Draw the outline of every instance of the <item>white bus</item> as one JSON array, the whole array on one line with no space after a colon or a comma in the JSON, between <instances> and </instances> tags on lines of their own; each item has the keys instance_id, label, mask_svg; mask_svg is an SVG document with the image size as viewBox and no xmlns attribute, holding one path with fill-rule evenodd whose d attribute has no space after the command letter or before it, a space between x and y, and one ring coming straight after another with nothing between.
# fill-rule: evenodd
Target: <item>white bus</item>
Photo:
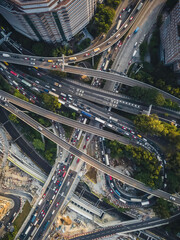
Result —
<instances>
[{"instance_id":1,"label":"white bus","mask_svg":"<svg viewBox=\"0 0 180 240\"><path fill-rule=\"evenodd\" d=\"M116 27L116 31L118 31L122 22L122 20L120 18L119 20Z\"/></svg>"},{"instance_id":2,"label":"white bus","mask_svg":"<svg viewBox=\"0 0 180 240\"><path fill-rule=\"evenodd\" d=\"M109 161L109 159L108 154L105 154L105 161L107 166L110 166Z\"/></svg>"}]
</instances>

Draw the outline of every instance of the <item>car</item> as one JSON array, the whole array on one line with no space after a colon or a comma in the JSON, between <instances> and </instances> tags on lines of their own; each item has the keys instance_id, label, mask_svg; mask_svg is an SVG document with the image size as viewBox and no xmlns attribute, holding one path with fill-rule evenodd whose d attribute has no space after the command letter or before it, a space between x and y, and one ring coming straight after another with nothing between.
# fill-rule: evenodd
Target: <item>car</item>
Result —
<instances>
[{"instance_id":1,"label":"car","mask_svg":"<svg viewBox=\"0 0 180 240\"><path fill-rule=\"evenodd\" d=\"M122 125L122 129L127 130L127 128L123 126Z\"/></svg>"},{"instance_id":2,"label":"car","mask_svg":"<svg viewBox=\"0 0 180 240\"><path fill-rule=\"evenodd\" d=\"M134 16L130 17L130 19L128 20L132 21L133 17Z\"/></svg>"},{"instance_id":3,"label":"car","mask_svg":"<svg viewBox=\"0 0 180 240\"><path fill-rule=\"evenodd\" d=\"M56 204L56 207L58 207L59 203L58 201Z\"/></svg>"},{"instance_id":4,"label":"car","mask_svg":"<svg viewBox=\"0 0 180 240\"><path fill-rule=\"evenodd\" d=\"M61 172L61 169L59 169L58 174L58 176Z\"/></svg>"},{"instance_id":5,"label":"car","mask_svg":"<svg viewBox=\"0 0 180 240\"><path fill-rule=\"evenodd\" d=\"M121 19L121 13L119 16L119 19Z\"/></svg>"},{"instance_id":6,"label":"car","mask_svg":"<svg viewBox=\"0 0 180 240\"><path fill-rule=\"evenodd\" d=\"M58 179L56 182L56 185L58 185L60 181Z\"/></svg>"},{"instance_id":7,"label":"car","mask_svg":"<svg viewBox=\"0 0 180 240\"><path fill-rule=\"evenodd\" d=\"M30 62L31 65L35 65L35 62Z\"/></svg>"},{"instance_id":8,"label":"car","mask_svg":"<svg viewBox=\"0 0 180 240\"><path fill-rule=\"evenodd\" d=\"M80 159L78 158L76 163L79 163Z\"/></svg>"},{"instance_id":9,"label":"car","mask_svg":"<svg viewBox=\"0 0 180 240\"><path fill-rule=\"evenodd\" d=\"M44 210L42 210L41 213L42 215L44 212Z\"/></svg>"},{"instance_id":10,"label":"car","mask_svg":"<svg viewBox=\"0 0 180 240\"><path fill-rule=\"evenodd\" d=\"M84 150L86 147L86 143L83 147Z\"/></svg>"},{"instance_id":11,"label":"car","mask_svg":"<svg viewBox=\"0 0 180 240\"><path fill-rule=\"evenodd\" d=\"M110 192L113 193L113 191L114 190L110 189Z\"/></svg>"},{"instance_id":12,"label":"car","mask_svg":"<svg viewBox=\"0 0 180 240\"><path fill-rule=\"evenodd\" d=\"M91 137L87 136L86 140L87 142L90 138Z\"/></svg>"},{"instance_id":13,"label":"car","mask_svg":"<svg viewBox=\"0 0 180 240\"><path fill-rule=\"evenodd\" d=\"M134 134L136 133L131 130L130 131L130 132L130 133Z\"/></svg>"},{"instance_id":14,"label":"car","mask_svg":"<svg viewBox=\"0 0 180 240\"><path fill-rule=\"evenodd\" d=\"M58 190L57 188L55 191L55 195L58 191Z\"/></svg>"},{"instance_id":15,"label":"car","mask_svg":"<svg viewBox=\"0 0 180 240\"><path fill-rule=\"evenodd\" d=\"M115 47L115 51L117 51L117 49L119 48Z\"/></svg>"},{"instance_id":16,"label":"car","mask_svg":"<svg viewBox=\"0 0 180 240\"><path fill-rule=\"evenodd\" d=\"M43 213L42 216L43 218L45 215L45 213Z\"/></svg>"},{"instance_id":17,"label":"car","mask_svg":"<svg viewBox=\"0 0 180 240\"><path fill-rule=\"evenodd\" d=\"M89 56L90 54L91 53L87 53L83 56Z\"/></svg>"},{"instance_id":18,"label":"car","mask_svg":"<svg viewBox=\"0 0 180 240\"><path fill-rule=\"evenodd\" d=\"M71 153L70 159L72 159L74 155L72 154Z\"/></svg>"},{"instance_id":19,"label":"car","mask_svg":"<svg viewBox=\"0 0 180 240\"><path fill-rule=\"evenodd\" d=\"M132 62L132 61L131 59L128 63L129 66Z\"/></svg>"},{"instance_id":20,"label":"car","mask_svg":"<svg viewBox=\"0 0 180 240\"><path fill-rule=\"evenodd\" d=\"M133 135L132 137L135 139L137 139L137 137Z\"/></svg>"},{"instance_id":21,"label":"car","mask_svg":"<svg viewBox=\"0 0 180 240\"><path fill-rule=\"evenodd\" d=\"M44 193L42 198L45 198L46 197L46 193Z\"/></svg>"},{"instance_id":22,"label":"car","mask_svg":"<svg viewBox=\"0 0 180 240\"><path fill-rule=\"evenodd\" d=\"M131 36L131 35L130 33L127 38L128 40Z\"/></svg>"},{"instance_id":23,"label":"car","mask_svg":"<svg viewBox=\"0 0 180 240\"><path fill-rule=\"evenodd\" d=\"M52 65L53 68L57 68L57 65Z\"/></svg>"},{"instance_id":24,"label":"car","mask_svg":"<svg viewBox=\"0 0 180 240\"><path fill-rule=\"evenodd\" d=\"M122 11L123 13L125 10L125 8L123 8Z\"/></svg>"},{"instance_id":25,"label":"car","mask_svg":"<svg viewBox=\"0 0 180 240\"><path fill-rule=\"evenodd\" d=\"M29 58L27 57L23 58L26 60L29 60Z\"/></svg>"},{"instance_id":26,"label":"car","mask_svg":"<svg viewBox=\"0 0 180 240\"><path fill-rule=\"evenodd\" d=\"M170 199L171 200L175 201L177 199L175 197L171 196L169 197Z\"/></svg>"},{"instance_id":27,"label":"car","mask_svg":"<svg viewBox=\"0 0 180 240\"><path fill-rule=\"evenodd\" d=\"M38 84L39 84L39 81L36 80L35 82Z\"/></svg>"},{"instance_id":28,"label":"car","mask_svg":"<svg viewBox=\"0 0 180 240\"><path fill-rule=\"evenodd\" d=\"M52 202L52 200L50 200L49 204L53 203Z\"/></svg>"},{"instance_id":29,"label":"car","mask_svg":"<svg viewBox=\"0 0 180 240\"><path fill-rule=\"evenodd\" d=\"M36 96L33 96L34 99L36 99Z\"/></svg>"},{"instance_id":30,"label":"car","mask_svg":"<svg viewBox=\"0 0 180 240\"><path fill-rule=\"evenodd\" d=\"M63 169L62 170L64 171L66 166L64 165Z\"/></svg>"}]
</instances>

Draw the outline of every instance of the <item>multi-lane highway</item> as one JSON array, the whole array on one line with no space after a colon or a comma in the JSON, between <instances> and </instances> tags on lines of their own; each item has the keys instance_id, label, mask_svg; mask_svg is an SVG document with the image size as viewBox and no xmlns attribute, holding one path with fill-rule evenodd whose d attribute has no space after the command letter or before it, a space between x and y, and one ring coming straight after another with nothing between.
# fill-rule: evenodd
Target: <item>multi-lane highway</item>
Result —
<instances>
[{"instance_id":1,"label":"multi-lane highway","mask_svg":"<svg viewBox=\"0 0 180 240\"><path fill-rule=\"evenodd\" d=\"M110 140L115 140L119 141L124 144L129 144L130 142L130 140L129 139L119 135L103 130L100 129L89 125L86 125L82 123L56 114L52 112L42 108L35 105L22 100L16 97L1 90L0 91L0 96L2 96L8 99L9 101L10 102L17 105L18 106L35 113L42 116L46 116L45 117L60 123L70 126L74 128L78 128L84 131L97 135L101 136Z\"/></svg>"},{"instance_id":2,"label":"multi-lane highway","mask_svg":"<svg viewBox=\"0 0 180 240\"><path fill-rule=\"evenodd\" d=\"M6 102L1 102L1 106L8 110L9 111L14 114L23 121L32 127L64 149L81 159L90 165L100 170L116 179L117 179L135 188L139 189L143 191L151 194L155 196L163 198L176 204L180 205L180 199L179 197L175 197L173 201L171 194L168 193L161 190L153 190L142 183L130 177L120 173L116 171L116 170L105 165L82 152L70 144L65 142L65 141L54 135L53 133L42 126L37 122L11 104Z\"/></svg>"},{"instance_id":3,"label":"multi-lane highway","mask_svg":"<svg viewBox=\"0 0 180 240\"><path fill-rule=\"evenodd\" d=\"M169 98L175 102L179 103L180 105L180 99L170 94L145 83L120 75L102 71L85 68L72 66L65 64L64 67L64 71L67 72L76 74L81 75L85 75L93 77L95 77L109 81L118 82L132 87L134 86L138 86L147 88L151 89L155 89L157 90L164 95L165 98ZM42 57L36 57L27 55L23 55L5 52L0 51L0 61L7 61L7 62L21 65L30 66L36 66L40 68L42 68L54 70L62 70L62 63L60 63L60 67L58 62L48 62L42 61ZM52 64L58 66L58 68L52 68ZM32 59L34 60L27 61L24 59ZM30 64L33 63L30 61L34 61L34 65Z\"/></svg>"}]
</instances>

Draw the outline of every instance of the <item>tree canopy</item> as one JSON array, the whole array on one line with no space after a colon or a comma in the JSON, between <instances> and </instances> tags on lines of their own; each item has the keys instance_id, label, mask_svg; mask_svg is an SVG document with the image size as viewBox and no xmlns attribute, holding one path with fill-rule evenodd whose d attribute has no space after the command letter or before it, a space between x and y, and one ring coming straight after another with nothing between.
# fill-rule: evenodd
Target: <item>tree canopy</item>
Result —
<instances>
[{"instance_id":1,"label":"tree canopy","mask_svg":"<svg viewBox=\"0 0 180 240\"><path fill-rule=\"evenodd\" d=\"M113 19L115 15L115 10L112 8L108 6L104 6L104 4L99 4L97 8L97 11L94 18L95 22L95 24L98 34L102 33L103 32L107 33L112 23Z\"/></svg>"},{"instance_id":2,"label":"tree canopy","mask_svg":"<svg viewBox=\"0 0 180 240\"><path fill-rule=\"evenodd\" d=\"M129 145L125 146L116 141L110 141L112 142L108 142L108 147L110 147L111 151L111 157L119 159L123 157L130 159L135 166L137 166L135 168L134 177L138 180L144 183L152 188L158 188L161 182L160 174L161 166L160 166L158 161L154 154L150 153L150 152L145 150L140 147L135 147L131 145Z\"/></svg>"},{"instance_id":3,"label":"tree canopy","mask_svg":"<svg viewBox=\"0 0 180 240\"><path fill-rule=\"evenodd\" d=\"M55 112L57 110L55 109L59 109L61 106L62 105L58 102L58 98L49 94L43 93L42 92L41 97L44 103L46 108L50 110Z\"/></svg>"}]
</instances>

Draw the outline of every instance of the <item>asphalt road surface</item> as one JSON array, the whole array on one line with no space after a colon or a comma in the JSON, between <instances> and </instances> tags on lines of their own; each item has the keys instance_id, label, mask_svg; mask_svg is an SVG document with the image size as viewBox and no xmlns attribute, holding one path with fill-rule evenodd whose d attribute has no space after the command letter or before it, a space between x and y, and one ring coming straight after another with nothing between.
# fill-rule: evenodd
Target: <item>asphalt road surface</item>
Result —
<instances>
[{"instance_id":1,"label":"asphalt road surface","mask_svg":"<svg viewBox=\"0 0 180 240\"><path fill-rule=\"evenodd\" d=\"M180 205L180 198L176 196L175 200L170 199L171 195L171 194L168 193L158 189L157 190L153 190L149 187L146 186L142 183L130 177L123 174L122 174L114 169L107 166L87 155L63 140L56 136L50 131L45 128L33 119L31 118L23 112L19 111L19 110L9 103L3 104L5 103L1 103L1 107L2 106L22 120L48 138L52 141L66 150L70 152L77 157L81 159L92 166L113 177L114 178L126 183L131 186L158 197L160 197L179 205Z\"/></svg>"}]
</instances>

